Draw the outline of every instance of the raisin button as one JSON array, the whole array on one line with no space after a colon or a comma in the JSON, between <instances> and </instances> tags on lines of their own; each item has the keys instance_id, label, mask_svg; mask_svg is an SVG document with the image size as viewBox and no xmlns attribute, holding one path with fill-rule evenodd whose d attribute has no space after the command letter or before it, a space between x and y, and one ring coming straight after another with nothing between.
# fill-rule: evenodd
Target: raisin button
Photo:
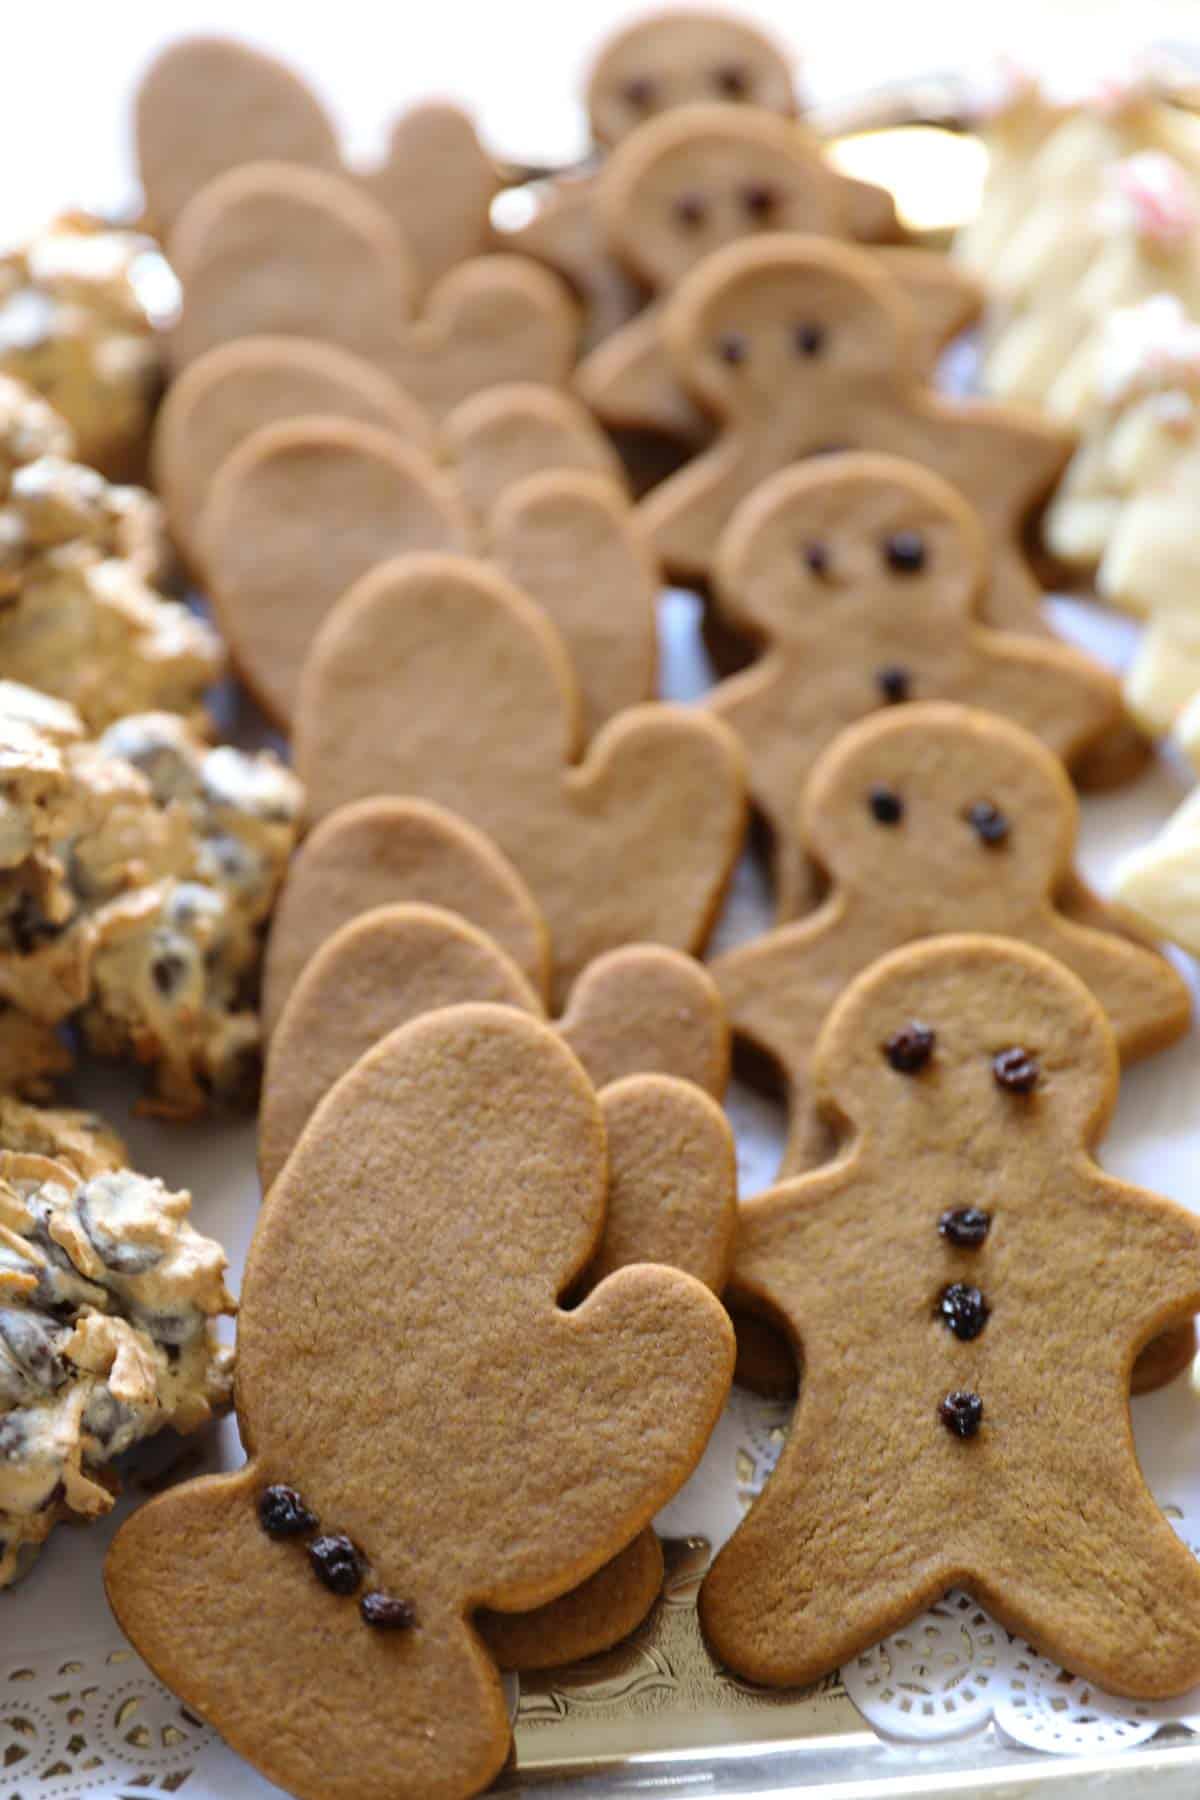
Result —
<instances>
[{"instance_id":1,"label":"raisin button","mask_svg":"<svg viewBox=\"0 0 1200 1800\"><path fill-rule=\"evenodd\" d=\"M363 1595L360 1604L360 1614L367 1624L377 1628L389 1630L411 1630L416 1622L416 1611L410 1602L378 1591L372 1591Z\"/></svg>"},{"instance_id":2,"label":"raisin button","mask_svg":"<svg viewBox=\"0 0 1200 1800\"><path fill-rule=\"evenodd\" d=\"M968 809L967 820L985 846L994 847L1001 845L1008 839L1010 827L1007 818L993 803L984 801L974 804Z\"/></svg>"},{"instance_id":3,"label":"raisin button","mask_svg":"<svg viewBox=\"0 0 1200 1800\"><path fill-rule=\"evenodd\" d=\"M931 1059L936 1043L936 1034L931 1028L913 1020L889 1038L884 1046L884 1052L891 1067L898 1072L908 1074L916 1073L923 1069Z\"/></svg>"},{"instance_id":4,"label":"raisin button","mask_svg":"<svg viewBox=\"0 0 1200 1800\"><path fill-rule=\"evenodd\" d=\"M902 799L894 791L877 785L871 789L868 798L868 802L872 815L877 822L890 826L900 823L903 817L904 807Z\"/></svg>"},{"instance_id":5,"label":"raisin button","mask_svg":"<svg viewBox=\"0 0 1200 1800\"><path fill-rule=\"evenodd\" d=\"M963 1390L956 1390L947 1394L939 1404L938 1415L949 1432L962 1439L970 1439L979 1432L984 1410L982 1399L974 1393Z\"/></svg>"},{"instance_id":6,"label":"raisin button","mask_svg":"<svg viewBox=\"0 0 1200 1800\"><path fill-rule=\"evenodd\" d=\"M939 1299L938 1312L943 1322L956 1338L969 1342L979 1336L987 1322L991 1310L979 1288L956 1282L946 1286Z\"/></svg>"},{"instance_id":7,"label":"raisin button","mask_svg":"<svg viewBox=\"0 0 1200 1800\"><path fill-rule=\"evenodd\" d=\"M318 1538L309 1546L309 1555L313 1570L321 1582L335 1594L347 1596L356 1592L363 1580L363 1561L360 1553L351 1540L343 1535L326 1535Z\"/></svg>"},{"instance_id":8,"label":"raisin button","mask_svg":"<svg viewBox=\"0 0 1200 1800\"><path fill-rule=\"evenodd\" d=\"M949 1243L960 1248L978 1248L985 1240L990 1228L991 1216L987 1211L972 1207L948 1209L940 1217L938 1227L940 1233Z\"/></svg>"},{"instance_id":9,"label":"raisin button","mask_svg":"<svg viewBox=\"0 0 1200 1800\"><path fill-rule=\"evenodd\" d=\"M1028 1095L1035 1088L1040 1078L1040 1068L1036 1057L1020 1047L1012 1047L996 1054L993 1060L993 1073L997 1084L1007 1091L1021 1095Z\"/></svg>"},{"instance_id":10,"label":"raisin button","mask_svg":"<svg viewBox=\"0 0 1200 1800\"><path fill-rule=\"evenodd\" d=\"M908 669L895 665L888 665L879 669L876 674L876 684L882 698L888 704L898 704L909 700L911 689L911 677Z\"/></svg>"},{"instance_id":11,"label":"raisin button","mask_svg":"<svg viewBox=\"0 0 1200 1800\"><path fill-rule=\"evenodd\" d=\"M277 1538L287 1538L304 1534L317 1528L318 1519L309 1511L296 1489L283 1484L276 1484L266 1488L259 1498L258 1509L260 1523L268 1535Z\"/></svg>"}]
</instances>

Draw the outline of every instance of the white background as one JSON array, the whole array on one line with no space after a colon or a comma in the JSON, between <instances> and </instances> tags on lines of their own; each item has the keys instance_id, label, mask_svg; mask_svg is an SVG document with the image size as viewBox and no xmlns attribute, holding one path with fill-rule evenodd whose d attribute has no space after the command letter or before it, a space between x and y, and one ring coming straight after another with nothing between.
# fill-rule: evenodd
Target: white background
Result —
<instances>
[{"instance_id":1,"label":"white background","mask_svg":"<svg viewBox=\"0 0 1200 1800\"><path fill-rule=\"evenodd\" d=\"M575 97L591 47L618 23L651 9L649 0L393 0L342 0L319 6L280 0L3 0L3 87L0 124L4 176L0 184L0 238L13 238L67 204L119 205L136 191L127 133L130 96L140 70L159 46L185 31L229 31L291 60L311 80L338 117L350 148L369 157L380 142L387 117L431 91L457 97L477 111L488 143L502 154L525 159L566 160L584 148L583 122ZM795 49L809 90L821 97L849 92L902 74L963 66L1001 47L1027 61L1053 61L1072 75L1101 58L1118 61L1131 41L1200 39L1200 0L891 0L739 0L736 9L766 25Z\"/></svg>"}]
</instances>

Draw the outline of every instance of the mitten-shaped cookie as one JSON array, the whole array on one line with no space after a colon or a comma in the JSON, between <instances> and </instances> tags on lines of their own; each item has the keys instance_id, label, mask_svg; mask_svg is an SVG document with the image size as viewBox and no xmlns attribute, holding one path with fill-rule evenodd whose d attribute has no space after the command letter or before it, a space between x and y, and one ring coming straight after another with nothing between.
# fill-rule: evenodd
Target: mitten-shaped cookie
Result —
<instances>
[{"instance_id":1,"label":"mitten-shaped cookie","mask_svg":"<svg viewBox=\"0 0 1200 1800\"><path fill-rule=\"evenodd\" d=\"M420 800L379 797L335 809L310 832L294 856L273 914L263 967L261 1011L264 1037L270 1038L299 977L321 946L349 921L376 908L411 903L436 907L466 919L487 934L542 1002L549 990L549 940L545 923L527 887L507 859L484 834L444 808Z\"/></svg>"},{"instance_id":2,"label":"mitten-shaped cookie","mask_svg":"<svg viewBox=\"0 0 1200 1800\"><path fill-rule=\"evenodd\" d=\"M753 799L773 830L779 915L786 918L811 904L811 877L795 834L799 796L818 756L844 726L880 707L931 699L965 700L1025 724L1064 760L1078 757L1120 716L1119 685L1105 667L1074 647L987 630L975 620L988 611L989 555L983 524L969 503L932 472L893 457L852 454L830 456L776 473L740 506L721 541L716 564L717 609L726 622L761 645L761 658L708 694L706 704L736 730L746 750Z\"/></svg>"},{"instance_id":3,"label":"mitten-shaped cookie","mask_svg":"<svg viewBox=\"0 0 1200 1800\"><path fill-rule=\"evenodd\" d=\"M252 337L217 347L195 360L170 387L157 416L151 451L155 486L163 500L173 538L199 579L203 580L201 520L218 468L262 427L309 417L337 418L377 426L450 466L472 521L482 527L498 498L524 475L569 469L607 476L624 493L624 473L608 438L581 404L563 391L539 383L508 383L485 389L454 408L437 431L423 409L375 366L352 353L302 338Z\"/></svg>"},{"instance_id":4,"label":"mitten-shaped cookie","mask_svg":"<svg viewBox=\"0 0 1200 1800\"><path fill-rule=\"evenodd\" d=\"M302 79L280 62L236 40L212 36L188 36L175 41L156 57L143 75L135 99L136 154L149 226L162 238L168 237L189 200L212 180L247 162L275 161L334 171L341 169L340 147L332 121Z\"/></svg>"},{"instance_id":5,"label":"mitten-shaped cookie","mask_svg":"<svg viewBox=\"0 0 1200 1800\"><path fill-rule=\"evenodd\" d=\"M781 1458L761 1498L717 1559L701 1593L702 1626L719 1659L748 1679L782 1686L811 1682L902 1625L953 1586L964 1586L1008 1628L1073 1670L1116 1692L1152 1698L1181 1692L1200 1679L1200 1569L1148 1492L1134 1453L1128 1398L1132 1361L1151 1336L1200 1310L1200 1224L1181 1207L1105 1175L1089 1156L1117 1097L1117 1049L1098 1005L1075 976L1042 952L1010 940L966 935L900 950L872 966L841 999L821 1035L814 1072L822 1102L850 1125L853 1144L833 1167L779 1186L743 1207L734 1285L785 1320L804 1360L800 1401Z\"/></svg>"},{"instance_id":6,"label":"mitten-shaped cookie","mask_svg":"<svg viewBox=\"0 0 1200 1800\"><path fill-rule=\"evenodd\" d=\"M218 344L253 335L295 335L335 344L377 364L436 418L483 386L514 380L561 382L569 372L577 323L568 294L556 278L526 258L486 256L460 264L437 282L414 317L420 274L396 226L379 204L345 177L282 163L254 163L232 169L201 190L187 206L172 237L172 260L183 289L182 314L169 339L169 357L177 370Z\"/></svg>"},{"instance_id":7,"label":"mitten-shaped cookie","mask_svg":"<svg viewBox=\"0 0 1200 1800\"><path fill-rule=\"evenodd\" d=\"M175 41L153 62L141 81L136 99L137 155L150 225L166 238L189 200L217 176L244 165L272 161L334 171L372 197L396 225L410 252L420 293L457 263L488 249L490 204L499 186L499 173L466 114L444 102L425 102L402 115L392 125L385 160L360 176L344 168L334 124L302 79L282 63L232 39L190 37Z\"/></svg>"},{"instance_id":8,"label":"mitten-shaped cookie","mask_svg":"<svg viewBox=\"0 0 1200 1800\"><path fill-rule=\"evenodd\" d=\"M664 297L712 251L766 230L852 236L845 181L823 160L819 141L797 123L760 112L705 105L679 109L647 123L624 141L597 177L597 204L610 247L646 289ZM575 386L609 426L660 432L694 446L708 440L712 424L683 389L662 340L661 297L582 361ZM984 296L977 282L943 256L910 249L876 252L913 301L918 323L918 358L928 368L944 345L978 313Z\"/></svg>"},{"instance_id":9,"label":"mitten-shaped cookie","mask_svg":"<svg viewBox=\"0 0 1200 1800\"><path fill-rule=\"evenodd\" d=\"M214 604L241 674L271 716L285 728L293 719L300 668L318 626L354 580L389 557L408 550L478 547L539 603L561 632L581 683L585 730L590 733L613 713L652 696L655 676L657 574L627 502L607 476L554 470L513 483L493 506L482 534L468 515L455 474L396 437L347 420L295 419L256 431L220 466L203 517L200 547ZM505 464L486 421L469 421L459 438L475 493L500 485ZM556 436L519 401L511 412L514 437Z\"/></svg>"},{"instance_id":10,"label":"mitten-shaped cookie","mask_svg":"<svg viewBox=\"0 0 1200 1800\"><path fill-rule=\"evenodd\" d=\"M802 799L801 841L831 877L831 894L816 913L718 957L712 967L735 1031L770 1056L788 1081L791 1120L784 1172L810 1167L829 1151L829 1137L815 1111L808 1067L823 1020L848 981L877 957L915 939L964 930L995 932L1036 945L1071 968L1104 1007L1122 1057L1130 1062L1178 1039L1191 1021L1187 986L1173 967L1155 951L1122 935L1115 913L1106 932L1094 927L1106 916L1096 896L1086 895L1087 927L1064 915L1056 901L1071 873L1077 825L1077 803L1061 766L1032 736L1007 721L964 707L930 703L890 711L848 729L819 761Z\"/></svg>"},{"instance_id":11,"label":"mitten-shaped cookie","mask_svg":"<svg viewBox=\"0 0 1200 1800\"><path fill-rule=\"evenodd\" d=\"M664 339L683 383L723 424L716 444L650 493L637 509L667 570L681 581L704 581L711 571L720 535L738 503L769 475L795 460L836 449L878 450L923 463L953 483L978 507L987 527L993 566L986 621L1001 628L1043 630L1037 588L1021 556L1019 537L1025 518L1052 486L1069 454L1070 442L1057 431L1029 414L983 401L956 400L933 393L915 372L913 308L895 280L865 250L812 237L771 234L718 251L683 280L663 315Z\"/></svg>"},{"instance_id":12,"label":"mitten-shaped cookie","mask_svg":"<svg viewBox=\"0 0 1200 1800\"><path fill-rule=\"evenodd\" d=\"M273 1183L321 1098L360 1057L393 1030L426 1012L467 1000L510 1005L534 1016L545 1016L537 994L497 944L468 920L436 907L407 903L376 908L344 923L312 957L293 988L272 1035L259 1118L259 1168L264 1192ZM598 1089L635 1072L672 1075L721 1096L729 1070L728 1026L712 977L695 960L661 946L630 945L599 958L575 983L558 1028Z\"/></svg>"},{"instance_id":13,"label":"mitten-shaped cookie","mask_svg":"<svg viewBox=\"0 0 1200 1800\"><path fill-rule=\"evenodd\" d=\"M554 959L553 996L560 1001L574 976L606 949L641 939L698 951L714 921L741 840L745 809L741 754L729 728L688 708L658 705L629 709L607 723L578 767L570 765L580 746L578 695L563 645L545 615L499 574L464 557L402 557L369 573L340 601L313 644L301 684L293 749L315 819L347 802L381 794L411 794L449 806L491 836L527 882L550 928Z\"/></svg>"},{"instance_id":14,"label":"mitten-shaped cookie","mask_svg":"<svg viewBox=\"0 0 1200 1800\"><path fill-rule=\"evenodd\" d=\"M385 161L362 177L360 183L392 219L415 262L422 294L459 263L483 254L490 246L490 206L501 184L497 165L481 144L472 119L458 107L442 101L428 101L412 108L392 123Z\"/></svg>"},{"instance_id":15,"label":"mitten-shaped cookie","mask_svg":"<svg viewBox=\"0 0 1200 1800\"><path fill-rule=\"evenodd\" d=\"M601 1108L578 1063L548 1027L505 1008L462 1007L431 1014L394 1034L359 1063L324 1100L261 1213L244 1280L239 1336L239 1415L252 1460L242 1472L173 1489L133 1516L112 1546L105 1577L120 1624L161 1677L273 1781L311 1800L465 1798L488 1784L508 1750L510 1730L496 1669L469 1621L478 1606L528 1610L579 1584L634 1536L695 1466L728 1388L732 1339L720 1306L698 1282L676 1270L644 1265L610 1276L572 1313L557 1304L591 1258L602 1229L608 1173Z\"/></svg>"},{"instance_id":16,"label":"mitten-shaped cookie","mask_svg":"<svg viewBox=\"0 0 1200 1800\"><path fill-rule=\"evenodd\" d=\"M151 469L154 488L163 502L172 539L191 569L203 580L200 523L218 468L237 448L263 426L301 417L330 416L374 426L431 455L435 454L435 429L424 410L373 363L331 344L303 338L256 336L221 344L194 360L169 387L156 417L151 446Z\"/></svg>"}]
</instances>

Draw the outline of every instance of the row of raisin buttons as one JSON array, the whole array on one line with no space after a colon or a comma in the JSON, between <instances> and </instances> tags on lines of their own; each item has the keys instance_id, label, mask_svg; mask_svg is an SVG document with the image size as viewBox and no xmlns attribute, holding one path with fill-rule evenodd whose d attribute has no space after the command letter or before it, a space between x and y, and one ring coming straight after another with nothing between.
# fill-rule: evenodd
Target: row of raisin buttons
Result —
<instances>
[{"instance_id":1,"label":"row of raisin buttons","mask_svg":"<svg viewBox=\"0 0 1200 1800\"><path fill-rule=\"evenodd\" d=\"M317 1578L334 1593L343 1596L354 1595L362 1585L366 1560L350 1538L340 1534L321 1534L308 1545L309 1562ZM266 1487L258 1499L258 1517L263 1530L274 1539L290 1539L319 1531L319 1522L295 1489L282 1483ZM367 1624L383 1629L406 1630L416 1625L416 1613L410 1602L378 1591L368 1591L360 1600L360 1614Z\"/></svg>"}]
</instances>

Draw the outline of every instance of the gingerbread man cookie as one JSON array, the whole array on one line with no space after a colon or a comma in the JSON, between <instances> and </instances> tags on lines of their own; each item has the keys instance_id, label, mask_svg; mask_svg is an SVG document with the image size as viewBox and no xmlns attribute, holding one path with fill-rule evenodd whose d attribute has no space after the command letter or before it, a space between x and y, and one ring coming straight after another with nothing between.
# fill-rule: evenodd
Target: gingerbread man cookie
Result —
<instances>
[{"instance_id":1,"label":"gingerbread man cookie","mask_svg":"<svg viewBox=\"0 0 1200 1800\"><path fill-rule=\"evenodd\" d=\"M293 750L315 820L350 801L382 794L412 794L448 806L489 834L527 882L550 928L554 959L553 998L560 999L584 966L607 949L642 939L693 952L701 948L717 914L740 845L745 815L743 767L736 739L725 725L692 709L660 704L626 710L603 727L580 765L570 766L580 747L578 693L562 643L544 614L497 572L465 557L413 555L375 568L340 601L314 641L300 685Z\"/></svg>"},{"instance_id":2,"label":"gingerbread man cookie","mask_svg":"<svg viewBox=\"0 0 1200 1800\"><path fill-rule=\"evenodd\" d=\"M543 1013L541 999L498 945L468 920L436 907L408 903L375 908L347 921L319 949L301 973L272 1034L260 1112L259 1167L264 1192L273 1183L321 1098L365 1052L396 1028L423 1013L467 1000L510 1005L537 1017ZM695 960L661 946L630 945L599 958L576 981L558 1028L598 1089L634 1072L673 1075L721 1097L729 1071L729 1036L723 1008L712 978Z\"/></svg>"},{"instance_id":3,"label":"gingerbread man cookie","mask_svg":"<svg viewBox=\"0 0 1200 1800\"><path fill-rule=\"evenodd\" d=\"M484 256L459 264L435 284L417 315L420 275L400 233L382 207L343 176L281 163L262 162L235 168L204 187L187 206L172 237L172 260L183 289L183 310L168 343L173 367L180 369L217 344L255 335L294 335L334 344L378 365L436 418L482 387L508 381L563 382L570 369L578 327L574 307L560 281L526 257Z\"/></svg>"},{"instance_id":4,"label":"gingerbread man cookie","mask_svg":"<svg viewBox=\"0 0 1200 1800\"><path fill-rule=\"evenodd\" d=\"M1069 440L1041 420L1013 408L937 395L914 374L914 311L897 284L866 250L820 238L771 234L721 249L685 278L663 314L664 339L683 384L724 423L715 445L653 491L637 508L652 543L670 574L682 581L704 581L711 571L721 533L739 502L769 475L795 460L836 449L870 449L899 455L935 469L978 507L988 530L994 565L986 621L1001 628L1043 631L1037 587L1021 555L1019 538L1025 519L1052 486L1069 455Z\"/></svg>"},{"instance_id":5,"label":"gingerbread man cookie","mask_svg":"<svg viewBox=\"0 0 1200 1800\"><path fill-rule=\"evenodd\" d=\"M1061 765L1036 739L1013 723L966 707L929 702L888 711L846 730L819 761L803 795L802 842L830 876L831 892L817 912L719 956L712 967L735 1031L766 1053L784 1074L790 1092L791 1129L782 1167L789 1174L811 1166L829 1152L829 1138L814 1110L808 1067L823 1020L847 982L877 957L917 938L964 930L995 932L1036 945L1075 971L1105 1009L1122 1057L1128 1062L1165 1047L1186 1032L1192 1016L1187 986L1172 965L1152 949L1120 935L1120 920L1086 889L1087 926L1063 914L1059 898L1072 872L1078 805Z\"/></svg>"},{"instance_id":6,"label":"gingerbread man cookie","mask_svg":"<svg viewBox=\"0 0 1200 1800\"><path fill-rule=\"evenodd\" d=\"M264 1037L270 1038L303 970L323 944L352 919L380 907L416 902L457 914L485 932L542 1002L549 992L550 948L545 922L521 878L490 839L453 813L421 800L380 797L335 809L311 831L293 858L273 916L263 966L261 1011Z\"/></svg>"},{"instance_id":7,"label":"gingerbread man cookie","mask_svg":"<svg viewBox=\"0 0 1200 1800\"><path fill-rule=\"evenodd\" d=\"M694 1468L729 1387L733 1341L721 1307L701 1284L677 1270L642 1264L608 1277L571 1313L557 1304L592 1258L603 1226L608 1171L602 1109L576 1060L548 1027L509 1009L470 1005L425 1016L379 1044L327 1095L263 1208L247 1266L240 1314L238 1408L252 1460L242 1472L173 1489L135 1514L115 1540L105 1578L120 1625L161 1677L271 1780L310 1800L466 1800L495 1776L510 1745L510 1725L496 1669L469 1620L479 1606L527 1611L578 1585L634 1537ZM301 1371L306 1405L294 1404Z\"/></svg>"},{"instance_id":8,"label":"gingerbread man cookie","mask_svg":"<svg viewBox=\"0 0 1200 1800\"><path fill-rule=\"evenodd\" d=\"M930 470L887 456L846 453L811 461L769 477L737 511L721 541L716 563L717 610L722 620L759 643L763 654L746 669L717 685L705 702L739 734L748 755L752 797L773 831L778 909L784 919L811 904L811 877L795 836L797 803L816 759L842 728L876 708L929 699L958 699L1013 718L1068 762L1093 745L1121 715L1118 681L1103 665L1072 646L991 631L974 621L988 610L989 557L982 520L963 498Z\"/></svg>"},{"instance_id":9,"label":"gingerbread man cookie","mask_svg":"<svg viewBox=\"0 0 1200 1800\"><path fill-rule=\"evenodd\" d=\"M655 678L657 574L626 501L608 477L564 469L517 481L494 506L482 536L472 524L454 474L393 436L351 421L297 419L257 431L220 466L203 519L201 548L214 605L239 670L270 716L285 728L294 718L301 665L319 625L354 580L388 558L408 550L479 548L538 603L561 633L581 685L585 730L589 735L613 714L652 696ZM508 463L477 418L460 438L474 493L498 486Z\"/></svg>"},{"instance_id":10,"label":"gingerbread man cookie","mask_svg":"<svg viewBox=\"0 0 1200 1800\"><path fill-rule=\"evenodd\" d=\"M834 1166L781 1186L743 1206L734 1286L785 1319L804 1360L801 1396L782 1456L762 1496L715 1562L701 1593L702 1626L719 1660L746 1678L773 1685L808 1684L903 1625L952 1586L964 1586L1010 1630L1104 1688L1145 1698L1179 1693L1200 1679L1200 1568L1148 1493L1134 1453L1127 1400L1137 1350L1163 1328L1200 1310L1200 1224L1182 1208L1103 1174L1089 1156L1114 1107L1118 1052L1101 1010L1077 977L1040 951L1008 940L966 935L903 949L874 964L839 1001L820 1037L814 1071L820 1102L852 1127L852 1145Z\"/></svg>"},{"instance_id":11,"label":"gingerbread man cookie","mask_svg":"<svg viewBox=\"0 0 1200 1800\"><path fill-rule=\"evenodd\" d=\"M622 142L597 179L597 206L611 248L647 290L667 297L686 275L715 250L768 230L846 237L852 234L844 180L822 158L819 142L795 123L767 113L709 105L686 107L650 121ZM663 300L659 297L581 363L575 377L577 389L609 427L658 432L693 446L709 441L712 423L682 388L661 338ZM943 256L910 248L875 252L916 305L921 365L929 369L948 341L978 315L984 295L977 282Z\"/></svg>"}]
</instances>

